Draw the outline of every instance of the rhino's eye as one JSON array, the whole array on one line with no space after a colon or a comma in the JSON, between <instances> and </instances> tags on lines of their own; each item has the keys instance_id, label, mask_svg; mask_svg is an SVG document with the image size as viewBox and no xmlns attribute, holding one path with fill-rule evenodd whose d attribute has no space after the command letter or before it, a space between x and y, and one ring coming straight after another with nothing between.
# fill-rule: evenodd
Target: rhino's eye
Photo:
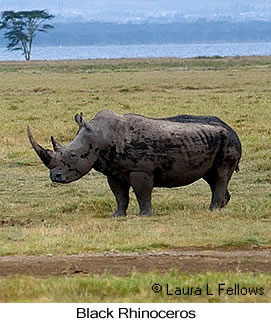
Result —
<instances>
[{"instance_id":1,"label":"rhino's eye","mask_svg":"<svg viewBox=\"0 0 271 323\"><path fill-rule=\"evenodd\" d=\"M72 159L74 159L78 156L75 154L71 154L70 157Z\"/></svg>"}]
</instances>

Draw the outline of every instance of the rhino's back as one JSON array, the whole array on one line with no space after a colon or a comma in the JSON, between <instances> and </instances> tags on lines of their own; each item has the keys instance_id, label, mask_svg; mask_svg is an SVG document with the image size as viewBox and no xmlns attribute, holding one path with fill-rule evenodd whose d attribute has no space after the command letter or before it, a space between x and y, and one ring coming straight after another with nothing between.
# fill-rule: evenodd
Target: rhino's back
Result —
<instances>
[{"instance_id":1,"label":"rhino's back","mask_svg":"<svg viewBox=\"0 0 271 323\"><path fill-rule=\"evenodd\" d=\"M207 137L212 137L223 134L226 137L230 131L233 131L228 125L216 117L207 117L183 115L173 117L156 119L154 118L149 118L134 114L128 114L124 115L126 126L130 135L134 140L143 141L157 140L159 138L160 142L167 141L172 141L184 139L191 140L201 134L203 144L207 143L208 139Z\"/></svg>"},{"instance_id":2,"label":"rhino's back","mask_svg":"<svg viewBox=\"0 0 271 323\"><path fill-rule=\"evenodd\" d=\"M186 141L193 141L187 144L193 149L194 144L206 145L207 144L213 146L217 144L217 139L220 137L227 138L229 145L233 146L241 153L241 144L238 136L234 130L227 124L219 118L215 116L205 116L181 115L164 118L148 118L133 114L128 114L123 116L126 117L130 126L130 130L134 131L134 129L138 126L137 132L143 131L142 133L146 132L150 133L156 137L172 140L174 139L173 133L178 134L178 140L186 139Z\"/></svg>"},{"instance_id":3,"label":"rhino's back","mask_svg":"<svg viewBox=\"0 0 271 323\"><path fill-rule=\"evenodd\" d=\"M234 132L232 128L227 124L219 118L215 116L204 116L186 115L186 114L169 117L163 118L152 118L144 117L140 115L136 114L127 114L123 116L133 122L138 122L140 119L144 124L144 122L154 124L154 128L156 124L157 126L160 124L165 126L165 122L177 123L183 129L193 129L195 125L196 126L198 125L199 126L203 125L208 126L214 126L221 127L230 131Z\"/></svg>"},{"instance_id":4,"label":"rhino's back","mask_svg":"<svg viewBox=\"0 0 271 323\"><path fill-rule=\"evenodd\" d=\"M185 123L199 123L206 124L217 123L221 123L227 126L228 125L219 118L215 116L204 116L186 115L176 115L178 116L174 116L165 118L156 119L159 120L165 120L174 122Z\"/></svg>"}]
</instances>

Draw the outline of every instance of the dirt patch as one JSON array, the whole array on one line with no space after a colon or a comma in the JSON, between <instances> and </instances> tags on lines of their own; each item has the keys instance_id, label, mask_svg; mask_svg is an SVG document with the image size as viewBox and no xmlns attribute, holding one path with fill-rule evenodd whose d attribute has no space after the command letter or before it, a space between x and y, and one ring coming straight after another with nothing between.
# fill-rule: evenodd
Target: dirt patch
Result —
<instances>
[{"instance_id":1,"label":"dirt patch","mask_svg":"<svg viewBox=\"0 0 271 323\"><path fill-rule=\"evenodd\" d=\"M243 249L213 249L185 248L181 249L162 252L136 253L120 253L116 251L100 254L85 254L62 256L44 255L46 256L10 256L0 257L0 276L5 276L19 274L38 276L64 275L83 274L102 274L106 272L116 275L128 275L135 271L142 272L156 271L162 273L175 269L184 272L204 272L208 271L227 272L271 272L271 248Z\"/></svg>"}]
</instances>

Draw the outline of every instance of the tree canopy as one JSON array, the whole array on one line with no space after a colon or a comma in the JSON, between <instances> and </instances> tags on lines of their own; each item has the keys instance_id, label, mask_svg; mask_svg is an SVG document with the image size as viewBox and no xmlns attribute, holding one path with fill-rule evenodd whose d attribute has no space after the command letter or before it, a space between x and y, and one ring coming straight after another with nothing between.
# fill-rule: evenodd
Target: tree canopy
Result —
<instances>
[{"instance_id":1,"label":"tree canopy","mask_svg":"<svg viewBox=\"0 0 271 323\"><path fill-rule=\"evenodd\" d=\"M45 10L35 10L31 11L3 11L1 14L0 25L0 29L5 29L4 38L8 40L9 42L7 46L7 50L22 50L25 58L28 62L30 60L33 40L38 32L47 32L47 30L53 28L53 26L45 22L54 18L54 16L50 14Z\"/></svg>"}]
</instances>

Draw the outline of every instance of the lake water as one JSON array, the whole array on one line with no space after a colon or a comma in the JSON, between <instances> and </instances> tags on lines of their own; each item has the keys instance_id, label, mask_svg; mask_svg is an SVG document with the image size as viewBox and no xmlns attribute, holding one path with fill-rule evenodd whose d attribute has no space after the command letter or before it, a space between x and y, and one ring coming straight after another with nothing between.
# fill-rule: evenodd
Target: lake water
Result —
<instances>
[{"instance_id":1,"label":"lake water","mask_svg":"<svg viewBox=\"0 0 271 323\"><path fill-rule=\"evenodd\" d=\"M107 59L112 58L144 58L167 57L177 57L182 58L202 56L241 56L264 55L271 55L271 42L253 42L251 43L211 43L189 44L173 44L151 45L124 45L92 46L86 46L70 47L66 46L56 47L33 47L32 54L32 60L52 60L75 59L90 59L103 58ZM20 52L9 52L4 48L0 46L0 60L24 60L24 58Z\"/></svg>"}]
</instances>

